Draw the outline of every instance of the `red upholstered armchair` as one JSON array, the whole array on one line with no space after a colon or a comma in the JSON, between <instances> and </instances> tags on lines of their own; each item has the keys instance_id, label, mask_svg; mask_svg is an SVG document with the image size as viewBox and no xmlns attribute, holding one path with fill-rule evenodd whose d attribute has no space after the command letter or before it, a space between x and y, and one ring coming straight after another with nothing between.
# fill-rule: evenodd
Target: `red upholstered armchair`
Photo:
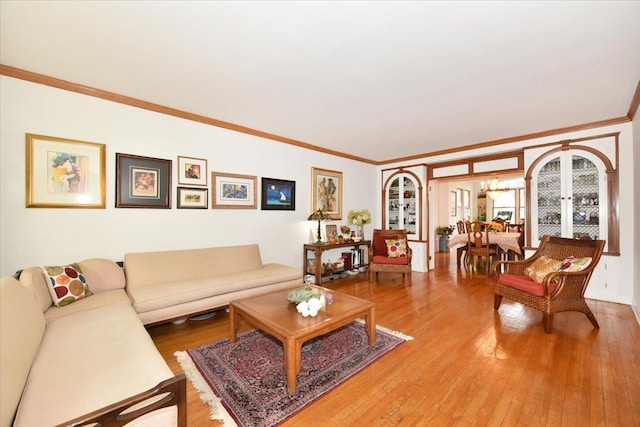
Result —
<instances>
[{"instance_id":1,"label":"red upholstered armchair","mask_svg":"<svg viewBox=\"0 0 640 427\"><path fill-rule=\"evenodd\" d=\"M605 245L605 240L580 240L544 235L537 250L530 258L519 261L498 261L493 266L495 281L494 300L494 309L499 310L503 296L542 312L545 333L551 333L554 313L568 311L576 311L584 313L595 328L599 328L598 322L586 302L584 295L593 271L600 259Z\"/></svg>"},{"instance_id":2,"label":"red upholstered armchair","mask_svg":"<svg viewBox=\"0 0 640 427\"><path fill-rule=\"evenodd\" d=\"M403 280L407 274L410 282L411 278L411 269L412 251L408 244L407 234L406 230L390 230L374 229L371 246L369 249L369 281L373 282L374 277L379 272L394 272L403 274ZM387 244L396 243L390 248ZM404 241L404 246L402 246L402 241ZM397 254L397 256L392 255Z\"/></svg>"}]
</instances>

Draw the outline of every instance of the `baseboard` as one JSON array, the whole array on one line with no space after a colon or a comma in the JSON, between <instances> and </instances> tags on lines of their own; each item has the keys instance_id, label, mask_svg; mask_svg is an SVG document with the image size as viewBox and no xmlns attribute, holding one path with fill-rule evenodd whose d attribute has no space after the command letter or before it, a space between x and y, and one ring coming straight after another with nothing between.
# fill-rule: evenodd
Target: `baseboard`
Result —
<instances>
[{"instance_id":1,"label":"baseboard","mask_svg":"<svg viewBox=\"0 0 640 427\"><path fill-rule=\"evenodd\" d=\"M640 325L640 307L636 305L632 304L631 305L632 311L633 311L636 318L637 323Z\"/></svg>"}]
</instances>

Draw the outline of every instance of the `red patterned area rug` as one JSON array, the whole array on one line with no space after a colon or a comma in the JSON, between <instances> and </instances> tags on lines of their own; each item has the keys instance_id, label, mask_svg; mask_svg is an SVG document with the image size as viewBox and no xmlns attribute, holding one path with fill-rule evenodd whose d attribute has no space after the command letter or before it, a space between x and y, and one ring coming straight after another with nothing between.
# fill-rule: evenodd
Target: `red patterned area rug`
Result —
<instances>
[{"instance_id":1,"label":"red patterned area rug","mask_svg":"<svg viewBox=\"0 0 640 427\"><path fill-rule=\"evenodd\" d=\"M278 340L259 330L250 330L239 334L236 344L231 344L228 338L175 354L187 376L201 395L201 399L211 407L211 418L223 421L225 426L268 427L277 425L316 400L403 342L413 338L378 326L375 346L370 348L364 325L358 320L335 331L304 343L302 349L301 369L297 379L296 395L288 396L284 364L283 346Z\"/></svg>"}]
</instances>

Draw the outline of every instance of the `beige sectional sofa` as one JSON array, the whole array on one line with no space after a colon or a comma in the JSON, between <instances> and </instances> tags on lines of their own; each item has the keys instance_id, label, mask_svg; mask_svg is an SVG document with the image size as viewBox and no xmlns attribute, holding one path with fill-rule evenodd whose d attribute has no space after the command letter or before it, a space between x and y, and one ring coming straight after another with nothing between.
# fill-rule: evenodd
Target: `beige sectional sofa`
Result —
<instances>
[{"instance_id":1,"label":"beige sectional sofa","mask_svg":"<svg viewBox=\"0 0 640 427\"><path fill-rule=\"evenodd\" d=\"M263 265L258 244L169 251L162 251L125 254L124 265L126 277L126 290L133 303L134 308L145 325L181 318L227 306L231 300L268 292L299 286L302 282L302 273L301 269L273 263Z\"/></svg>"},{"instance_id":2,"label":"beige sectional sofa","mask_svg":"<svg viewBox=\"0 0 640 427\"><path fill-rule=\"evenodd\" d=\"M28 268L22 271L19 280L9 277L2 278L0 301L0 380L1 384L0 427L69 425L70 421L98 420L103 425L119 425L136 426L186 426L186 388L184 375L174 376L143 326L187 317L226 306L231 300L297 286L302 282L302 270L278 264L262 264L258 245L239 246L125 254L124 268L107 259L90 259L78 263L92 294L67 305L55 306L41 267ZM146 402L132 411L126 409L139 402ZM118 424L108 424L118 418Z\"/></svg>"},{"instance_id":3,"label":"beige sectional sofa","mask_svg":"<svg viewBox=\"0 0 640 427\"><path fill-rule=\"evenodd\" d=\"M0 341L2 348L0 355L1 389L0 426L45 426L66 425L74 419L105 420L121 416L122 409L134 403L170 391L167 398L131 415L133 426L167 426L186 425L185 381L183 376L175 377L154 344L133 308L125 290L125 279L122 269L114 262L102 259L92 259L78 263L93 294L63 307L53 305L41 267L23 270L19 281L10 277L2 277L0 300ZM115 403L121 403L104 410Z\"/></svg>"}]
</instances>

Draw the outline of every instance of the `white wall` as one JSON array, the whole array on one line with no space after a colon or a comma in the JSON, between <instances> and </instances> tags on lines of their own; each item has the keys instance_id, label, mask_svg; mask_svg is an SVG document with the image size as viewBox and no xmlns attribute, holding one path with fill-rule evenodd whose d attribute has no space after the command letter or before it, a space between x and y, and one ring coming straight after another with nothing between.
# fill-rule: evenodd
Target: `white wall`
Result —
<instances>
[{"instance_id":1,"label":"white wall","mask_svg":"<svg viewBox=\"0 0 640 427\"><path fill-rule=\"evenodd\" d=\"M344 174L343 219L335 224L345 223L348 210L368 208L374 213L375 185L379 177L374 166L224 129L206 125L0 75L0 275L12 275L16 270L31 266L72 262L92 257L104 257L115 261L122 260L126 252L189 248L259 243L264 262L276 262L302 268L302 244L309 241L312 224L306 221L311 209L310 192L311 166L340 171ZM107 209L53 209L25 208L25 132L106 144L106 169ZM261 176L296 181L296 211L260 211L258 198L258 210L200 210L176 209L176 164L178 155L208 159L209 170L258 176L258 188ZM173 160L172 209L115 209L115 152ZM369 236L372 225L364 227Z\"/></svg>"},{"instance_id":2,"label":"white wall","mask_svg":"<svg viewBox=\"0 0 640 427\"><path fill-rule=\"evenodd\" d=\"M493 153L506 152L532 146L551 143L569 139L576 139L616 132L620 132L619 141L619 171L620 193L619 213L621 230L632 230L640 215L640 209L633 187L634 176L637 181L638 172L634 172L634 165L640 165L637 149L634 155L634 134L636 146L640 140L638 124L625 123L621 124L545 137L454 153L416 159L410 161L384 165L384 169L422 163L430 164L458 159L483 156ZM635 289L636 307L640 296L638 280L637 261L640 256L638 231L634 233L622 232L620 239L620 256L603 256L585 296L589 297L627 304L631 304ZM435 186L430 184L428 199L430 203L428 214L431 228L437 226L441 220L436 213L440 211L444 199L435 194ZM437 242L429 243L428 254L431 258L430 268L433 268L433 260L434 250L437 250ZM635 286L633 281L626 278L635 277ZM432 240L433 233L428 234ZM377 197L382 197L379 191Z\"/></svg>"}]
</instances>

